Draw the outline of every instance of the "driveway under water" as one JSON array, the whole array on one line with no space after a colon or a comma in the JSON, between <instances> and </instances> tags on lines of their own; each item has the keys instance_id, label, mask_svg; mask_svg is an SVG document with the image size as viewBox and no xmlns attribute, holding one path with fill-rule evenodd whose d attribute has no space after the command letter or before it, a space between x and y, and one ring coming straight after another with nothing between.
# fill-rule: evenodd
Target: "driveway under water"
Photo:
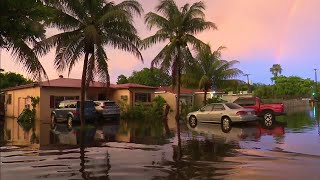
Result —
<instances>
[{"instance_id":1,"label":"driveway under water","mask_svg":"<svg viewBox=\"0 0 320 180\"><path fill-rule=\"evenodd\" d=\"M57 126L53 132L52 145L38 149L33 149L29 147L7 146L1 147L1 180L32 179L158 179L275 179L320 179L320 144L319 111L309 107L305 111L289 113L287 116L279 117L273 127L267 128L259 123L241 124L233 125L229 133L223 133L220 124L204 124L200 123L193 129L182 123L180 137L174 131L169 135L165 135L162 124L157 122L124 121L108 123L98 126L90 125L86 127L86 136L85 140L87 147L83 149L78 147L79 139L79 126L69 130L63 125Z\"/></svg>"}]
</instances>

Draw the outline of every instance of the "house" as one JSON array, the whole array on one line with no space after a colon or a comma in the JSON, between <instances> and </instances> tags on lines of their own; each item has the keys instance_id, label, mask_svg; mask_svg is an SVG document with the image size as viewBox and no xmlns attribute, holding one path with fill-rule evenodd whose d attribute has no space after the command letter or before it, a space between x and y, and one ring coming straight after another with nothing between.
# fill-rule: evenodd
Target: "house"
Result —
<instances>
[{"instance_id":1,"label":"house","mask_svg":"<svg viewBox=\"0 0 320 180\"><path fill-rule=\"evenodd\" d=\"M168 105L173 109L176 105L176 96L177 98L176 90L174 89L170 86L160 86L155 92L155 96L160 96L164 98L167 102ZM180 87L180 103L185 105L192 106L193 106L194 99L193 97L194 91L190 89Z\"/></svg>"},{"instance_id":2,"label":"house","mask_svg":"<svg viewBox=\"0 0 320 180\"><path fill-rule=\"evenodd\" d=\"M52 109L58 105L60 101L64 100L79 99L80 96L81 80L77 79L63 78L61 75L60 78L48 81L43 81L38 83L34 83L8 88L3 90L5 97L5 135L7 140L16 144L28 144L32 133L24 132L17 122L17 118L21 113L25 107L31 104L31 97L40 97L40 102L36 109L36 134L39 139L40 145L50 144L50 113ZM86 99L97 100L103 100L108 99L117 102L121 102L129 106L133 106L136 102L151 103L154 97L154 93L157 88L148 86L130 83L126 84L118 84L120 85L111 84L108 92L104 83L98 82L91 82L86 93Z\"/></svg>"}]
</instances>

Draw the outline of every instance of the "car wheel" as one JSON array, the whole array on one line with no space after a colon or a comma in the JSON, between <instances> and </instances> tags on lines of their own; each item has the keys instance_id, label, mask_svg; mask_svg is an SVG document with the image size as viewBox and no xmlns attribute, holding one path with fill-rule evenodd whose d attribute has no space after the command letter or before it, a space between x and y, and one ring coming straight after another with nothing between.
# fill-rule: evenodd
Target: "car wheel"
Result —
<instances>
[{"instance_id":1,"label":"car wheel","mask_svg":"<svg viewBox=\"0 0 320 180\"><path fill-rule=\"evenodd\" d=\"M50 123L51 129L54 129L56 126L56 122L57 124L56 119L56 118L54 114L52 114L51 117L51 125Z\"/></svg>"},{"instance_id":2,"label":"car wheel","mask_svg":"<svg viewBox=\"0 0 320 180\"><path fill-rule=\"evenodd\" d=\"M189 117L189 123L190 127L195 128L197 125L197 118L193 115Z\"/></svg>"},{"instance_id":3,"label":"car wheel","mask_svg":"<svg viewBox=\"0 0 320 180\"><path fill-rule=\"evenodd\" d=\"M69 115L67 119L67 127L70 131L72 129L73 123L73 119L71 115Z\"/></svg>"},{"instance_id":4,"label":"car wheel","mask_svg":"<svg viewBox=\"0 0 320 180\"><path fill-rule=\"evenodd\" d=\"M270 111L266 111L263 116L264 124L266 127L271 127L273 125L274 117L273 113Z\"/></svg>"},{"instance_id":5,"label":"car wheel","mask_svg":"<svg viewBox=\"0 0 320 180\"><path fill-rule=\"evenodd\" d=\"M221 121L221 128L224 133L226 133L230 132L230 131L232 127L231 123L232 125L232 123L231 119L228 117L223 117Z\"/></svg>"}]
</instances>

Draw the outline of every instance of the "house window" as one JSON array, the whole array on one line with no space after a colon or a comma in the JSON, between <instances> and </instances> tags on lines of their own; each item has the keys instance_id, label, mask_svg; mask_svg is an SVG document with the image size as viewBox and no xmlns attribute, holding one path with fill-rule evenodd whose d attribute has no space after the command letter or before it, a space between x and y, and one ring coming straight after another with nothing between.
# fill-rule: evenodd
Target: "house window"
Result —
<instances>
[{"instance_id":1,"label":"house window","mask_svg":"<svg viewBox=\"0 0 320 180\"><path fill-rule=\"evenodd\" d=\"M7 99L6 103L7 101L7 104L12 104L12 94L8 94Z\"/></svg>"},{"instance_id":2,"label":"house window","mask_svg":"<svg viewBox=\"0 0 320 180\"><path fill-rule=\"evenodd\" d=\"M151 102L151 94L149 93L135 93L135 102Z\"/></svg>"},{"instance_id":3,"label":"house window","mask_svg":"<svg viewBox=\"0 0 320 180\"><path fill-rule=\"evenodd\" d=\"M58 107L60 102L64 100L79 100L79 96L50 96L50 108L56 108Z\"/></svg>"}]
</instances>

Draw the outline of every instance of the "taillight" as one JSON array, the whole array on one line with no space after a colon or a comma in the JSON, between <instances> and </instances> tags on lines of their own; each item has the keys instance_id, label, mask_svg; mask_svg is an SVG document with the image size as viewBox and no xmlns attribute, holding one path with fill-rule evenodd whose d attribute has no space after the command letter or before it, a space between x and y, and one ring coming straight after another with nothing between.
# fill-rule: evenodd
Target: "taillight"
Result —
<instances>
[{"instance_id":1,"label":"taillight","mask_svg":"<svg viewBox=\"0 0 320 180\"><path fill-rule=\"evenodd\" d=\"M238 115L246 115L248 113L245 111L239 111L235 114Z\"/></svg>"}]
</instances>

